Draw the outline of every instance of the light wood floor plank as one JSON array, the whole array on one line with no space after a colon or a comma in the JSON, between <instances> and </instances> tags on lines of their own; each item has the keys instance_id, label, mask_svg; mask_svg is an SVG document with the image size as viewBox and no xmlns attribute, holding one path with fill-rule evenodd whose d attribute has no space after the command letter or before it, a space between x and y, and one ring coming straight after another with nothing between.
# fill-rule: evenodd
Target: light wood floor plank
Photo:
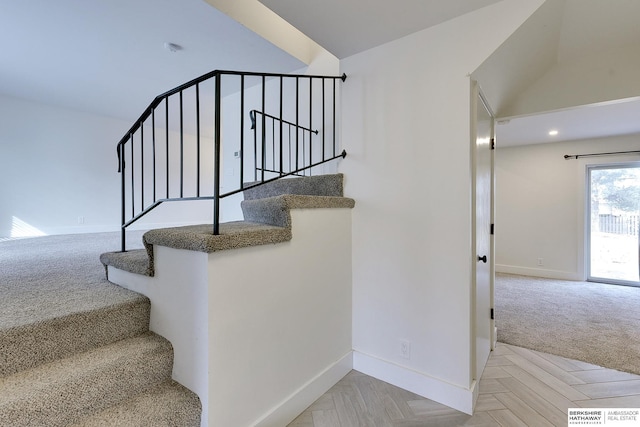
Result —
<instances>
[{"instance_id":1,"label":"light wood floor plank","mask_svg":"<svg viewBox=\"0 0 640 427\"><path fill-rule=\"evenodd\" d=\"M566 411L562 411L557 408L542 396L536 393L518 380L514 378L506 378L498 380L503 384L516 396L538 413L542 415L545 419L553 425L558 426L563 425L567 419L567 415Z\"/></svg>"},{"instance_id":2,"label":"light wood floor plank","mask_svg":"<svg viewBox=\"0 0 640 427\"><path fill-rule=\"evenodd\" d=\"M633 395L640 395L640 379L632 380L611 382L587 384L575 386L575 388L592 399L602 398L617 397Z\"/></svg>"},{"instance_id":3,"label":"light wood floor plank","mask_svg":"<svg viewBox=\"0 0 640 427\"><path fill-rule=\"evenodd\" d=\"M492 411L487 412L502 426L505 427L530 427L515 415L508 409Z\"/></svg>"},{"instance_id":4,"label":"light wood floor plank","mask_svg":"<svg viewBox=\"0 0 640 427\"><path fill-rule=\"evenodd\" d=\"M601 369L597 370L578 371L572 372L573 375L581 379L587 383L594 383L618 381L622 381L638 379L638 376L629 373L608 369Z\"/></svg>"},{"instance_id":5,"label":"light wood floor plank","mask_svg":"<svg viewBox=\"0 0 640 427\"><path fill-rule=\"evenodd\" d=\"M529 425L534 425L542 427L554 427L552 423L547 420L519 397L512 393L501 393L494 396L501 402L515 415L520 419L524 421Z\"/></svg>"},{"instance_id":6,"label":"light wood floor plank","mask_svg":"<svg viewBox=\"0 0 640 427\"><path fill-rule=\"evenodd\" d=\"M521 356L517 355L515 356L506 356L515 363L514 364L549 386L570 400L581 400L588 399L589 397L569 385L541 368L529 362ZM512 367L503 367L502 369L506 370Z\"/></svg>"},{"instance_id":7,"label":"light wood floor plank","mask_svg":"<svg viewBox=\"0 0 640 427\"><path fill-rule=\"evenodd\" d=\"M584 381L542 357L536 352L523 348L513 347L513 351L530 362L557 378L569 385L580 384L585 384L585 381ZM507 357L507 359L513 362L512 357Z\"/></svg>"},{"instance_id":8,"label":"light wood floor plank","mask_svg":"<svg viewBox=\"0 0 640 427\"><path fill-rule=\"evenodd\" d=\"M476 404L475 411L480 412L484 412L492 410L506 409L503 403L498 400L493 394L484 394L479 396Z\"/></svg>"},{"instance_id":9,"label":"light wood floor plank","mask_svg":"<svg viewBox=\"0 0 640 427\"><path fill-rule=\"evenodd\" d=\"M505 355L501 356L497 355L495 357L491 357L488 361L486 365L487 367L492 366L500 366L513 365L513 362L508 359Z\"/></svg>"},{"instance_id":10,"label":"light wood floor plank","mask_svg":"<svg viewBox=\"0 0 640 427\"><path fill-rule=\"evenodd\" d=\"M586 370L584 362L563 358L563 357L547 353L535 352L541 357L542 357L561 368L569 372L576 371ZM601 367L595 367L599 369ZM591 366L596 366L594 365L588 365Z\"/></svg>"},{"instance_id":11,"label":"light wood floor plank","mask_svg":"<svg viewBox=\"0 0 640 427\"><path fill-rule=\"evenodd\" d=\"M482 378L480 381L479 391L479 395L484 394L489 394L509 391L500 383L498 379L488 378Z\"/></svg>"},{"instance_id":12,"label":"light wood floor plank","mask_svg":"<svg viewBox=\"0 0 640 427\"><path fill-rule=\"evenodd\" d=\"M323 410L313 411L312 414L314 425L314 427L341 427L341 425L337 413L336 409L331 409L327 410Z\"/></svg>"},{"instance_id":13,"label":"light wood floor plank","mask_svg":"<svg viewBox=\"0 0 640 427\"><path fill-rule=\"evenodd\" d=\"M484 369L483 375L482 373L482 378L490 379L505 378L511 376L506 372L505 372L502 366L489 366ZM507 356L510 357L512 356Z\"/></svg>"},{"instance_id":14,"label":"light wood floor plank","mask_svg":"<svg viewBox=\"0 0 640 427\"><path fill-rule=\"evenodd\" d=\"M559 393L551 387L541 381L519 367L516 366L508 368L513 377L516 378L536 393L543 396L554 406L562 411L566 411L567 409L572 407L574 403L563 395Z\"/></svg>"},{"instance_id":15,"label":"light wood floor plank","mask_svg":"<svg viewBox=\"0 0 640 427\"><path fill-rule=\"evenodd\" d=\"M610 398L595 399L583 401L576 402L576 407L591 408L640 408L640 395L632 395L629 396Z\"/></svg>"}]
</instances>

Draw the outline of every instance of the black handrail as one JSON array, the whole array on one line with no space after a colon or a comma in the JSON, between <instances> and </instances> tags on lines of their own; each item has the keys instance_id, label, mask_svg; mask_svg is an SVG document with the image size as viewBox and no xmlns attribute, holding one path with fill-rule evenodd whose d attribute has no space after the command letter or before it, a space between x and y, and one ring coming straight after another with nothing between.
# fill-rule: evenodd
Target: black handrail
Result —
<instances>
[{"instance_id":1,"label":"black handrail","mask_svg":"<svg viewBox=\"0 0 640 427\"><path fill-rule=\"evenodd\" d=\"M309 173L319 165L346 156L346 152L336 154L336 80L345 81L346 75L334 76L264 73L215 70L176 87L156 97L117 144L118 170L121 175L121 229L122 251L126 250L125 229L166 201L213 200L213 233L219 235L220 200L244 190L249 179L245 175L253 169L253 181L250 186L259 185L288 176ZM221 172L223 143L227 151L232 142L239 161L239 183L230 186L225 181L225 192L221 191L222 179ZM245 141L245 115L248 111L254 133L253 165ZM226 122L223 142L222 124L228 110L240 119L236 135L230 136ZM223 93L223 76L237 76L241 85ZM225 96L240 98L240 111L225 104ZM207 104L206 86L211 79L214 84L213 101ZM172 138L170 120L178 115L177 136ZM321 141L314 140L327 125L329 119L333 127L332 131L322 133ZM186 128L190 120L195 122L195 135L189 134ZM292 82L289 91L295 92L286 98L285 83ZM212 157L202 157L208 146L212 152ZM193 105L185 101L194 92L195 100ZM334 83L327 94L325 83L327 80ZM202 116L208 105L213 111ZM303 96L301 85L309 89ZM260 145L258 146L258 128L260 128ZM325 109L331 109L327 120ZM174 94L179 99L174 107ZM319 128L312 131L312 122ZM195 136L195 142L188 141L191 136ZM268 134L266 128L268 124L272 125ZM258 113L263 120L255 120ZM177 112L172 115L172 108L177 108ZM214 188L206 189L211 182ZM314 116L320 111L321 118ZM267 104L267 92L270 96ZM285 138L285 129L289 135ZM163 131L165 135L161 144Z\"/></svg>"}]
</instances>

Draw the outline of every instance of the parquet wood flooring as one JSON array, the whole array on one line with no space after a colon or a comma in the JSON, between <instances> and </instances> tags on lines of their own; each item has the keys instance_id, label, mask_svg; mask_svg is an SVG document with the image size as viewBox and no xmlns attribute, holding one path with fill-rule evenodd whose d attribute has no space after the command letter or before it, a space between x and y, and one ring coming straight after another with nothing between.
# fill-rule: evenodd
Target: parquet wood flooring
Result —
<instances>
[{"instance_id":1,"label":"parquet wood flooring","mask_svg":"<svg viewBox=\"0 0 640 427\"><path fill-rule=\"evenodd\" d=\"M491 355L480 382L479 396L474 415L470 416L353 370L295 419L288 427L415 427L482 426L521 427L543 426L560 427L567 425L567 409L572 408L640 408L640 376L630 374L505 344L500 343Z\"/></svg>"}]
</instances>

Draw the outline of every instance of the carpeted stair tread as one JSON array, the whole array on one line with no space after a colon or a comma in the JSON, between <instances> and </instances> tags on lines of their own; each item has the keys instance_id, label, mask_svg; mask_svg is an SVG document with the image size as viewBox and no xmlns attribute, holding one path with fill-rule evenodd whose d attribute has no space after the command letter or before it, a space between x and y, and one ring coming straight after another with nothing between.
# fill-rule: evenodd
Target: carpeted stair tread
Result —
<instances>
[{"instance_id":1,"label":"carpeted stair tread","mask_svg":"<svg viewBox=\"0 0 640 427\"><path fill-rule=\"evenodd\" d=\"M121 288L105 282L102 286L92 287L93 293L80 292L76 295L66 295L63 289L60 294L51 293L49 299L41 302L34 307L30 306L33 298L3 298L3 317L7 312L24 311L14 319L6 319L0 326L0 378L23 370L32 368L48 362L136 336L147 331L149 327L150 303L147 297ZM61 299L65 299L65 303L53 310L46 305L58 304ZM69 304L65 297L70 297L74 304ZM28 318L25 313L32 314L32 319Z\"/></svg>"},{"instance_id":2,"label":"carpeted stair tread","mask_svg":"<svg viewBox=\"0 0 640 427\"><path fill-rule=\"evenodd\" d=\"M212 225L208 224L152 230L148 231L143 237L145 244L166 246L168 247L209 253L219 251L259 245L278 243L290 240L291 234L288 228L245 221L236 221L220 224L220 235L213 235Z\"/></svg>"},{"instance_id":3,"label":"carpeted stair tread","mask_svg":"<svg viewBox=\"0 0 640 427\"><path fill-rule=\"evenodd\" d=\"M148 331L138 336L52 362L0 379L0 424L14 427L25 426L65 426L97 412L120 403L170 379L173 362L173 350L171 344L165 339Z\"/></svg>"},{"instance_id":4,"label":"carpeted stair tread","mask_svg":"<svg viewBox=\"0 0 640 427\"><path fill-rule=\"evenodd\" d=\"M146 249L140 249L136 250L131 250L124 252L111 252L100 254L100 260L106 268L109 264L116 268L142 275L153 276L154 269L149 256Z\"/></svg>"},{"instance_id":5,"label":"carpeted stair tread","mask_svg":"<svg viewBox=\"0 0 640 427\"><path fill-rule=\"evenodd\" d=\"M252 199L241 202L244 217L246 221L268 224L283 227L291 227L290 209L296 209L340 208L353 208L355 205L355 201L349 198L333 196L296 195L284 194L276 196L258 199Z\"/></svg>"},{"instance_id":6,"label":"carpeted stair tread","mask_svg":"<svg viewBox=\"0 0 640 427\"><path fill-rule=\"evenodd\" d=\"M173 380L169 380L126 401L88 417L69 427L178 427L200 427L201 403L197 395Z\"/></svg>"},{"instance_id":7,"label":"carpeted stair tread","mask_svg":"<svg viewBox=\"0 0 640 427\"><path fill-rule=\"evenodd\" d=\"M248 187L243 191L245 200L250 200L271 197L285 194L296 195L308 195L343 197L343 182L344 178L343 174L328 174L317 176L286 178L273 181L260 185L255 185L256 183L248 183L244 185Z\"/></svg>"}]
</instances>

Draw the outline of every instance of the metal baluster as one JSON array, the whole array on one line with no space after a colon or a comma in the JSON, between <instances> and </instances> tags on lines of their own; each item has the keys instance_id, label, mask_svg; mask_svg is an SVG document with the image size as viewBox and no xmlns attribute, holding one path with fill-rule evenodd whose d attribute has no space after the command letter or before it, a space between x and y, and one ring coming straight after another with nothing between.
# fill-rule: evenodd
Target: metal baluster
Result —
<instances>
[{"instance_id":1,"label":"metal baluster","mask_svg":"<svg viewBox=\"0 0 640 427\"><path fill-rule=\"evenodd\" d=\"M166 179L166 198L168 199L170 194L169 189L170 189L169 168L169 163L170 163L169 159L170 155L169 146L169 98L168 95L165 99L165 127L166 157L165 162L166 160L166 167L165 171Z\"/></svg>"},{"instance_id":2,"label":"metal baluster","mask_svg":"<svg viewBox=\"0 0 640 427\"><path fill-rule=\"evenodd\" d=\"M266 100L266 90L265 77L263 74L262 79L262 167L261 180L263 183L265 179L266 159L266 118L265 114Z\"/></svg>"},{"instance_id":3,"label":"metal baluster","mask_svg":"<svg viewBox=\"0 0 640 427\"><path fill-rule=\"evenodd\" d=\"M141 152L141 210L143 210L145 206L144 201L144 145L144 122L142 122L140 126L140 130Z\"/></svg>"},{"instance_id":4,"label":"metal baluster","mask_svg":"<svg viewBox=\"0 0 640 427\"><path fill-rule=\"evenodd\" d=\"M130 134L131 152L131 189L132 207L131 205L132 213L132 217L135 216L135 212L134 208L135 204L135 192L134 169L134 149L133 145L134 139L134 134L132 133Z\"/></svg>"},{"instance_id":5,"label":"metal baluster","mask_svg":"<svg viewBox=\"0 0 640 427\"><path fill-rule=\"evenodd\" d=\"M180 129L180 198L184 197L183 196L184 182L184 142L183 119L183 93L182 89L179 93L179 107Z\"/></svg>"},{"instance_id":6,"label":"metal baluster","mask_svg":"<svg viewBox=\"0 0 640 427\"><path fill-rule=\"evenodd\" d=\"M152 111L152 153L153 161L152 165L153 181L153 202L154 204L157 198L156 187L156 147L155 124L155 107Z\"/></svg>"},{"instance_id":7,"label":"metal baluster","mask_svg":"<svg viewBox=\"0 0 640 427\"><path fill-rule=\"evenodd\" d=\"M240 189L244 189L244 154L245 150L244 143L244 112L245 96L244 79L245 77L243 73L240 79L241 91L240 114L240 175Z\"/></svg>"},{"instance_id":8,"label":"metal baluster","mask_svg":"<svg viewBox=\"0 0 640 427\"><path fill-rule=\"evenodd\" d=\"M284 104L283 97L283 76L280 76L280 115L279 138L280 142L279 145L280 149L279 162L280 166L279 171L282 177L283 171L283 119L283 102Z\"/></svg>"},{"instance_id":9,"label":"metal baluster","mask_svg":"<svg viewBox=\"0 0 640 427\"><path fill-rule=\"evenodd\" d=\"M325 116L325 103L326 99L325 84L326 79L322 77L322 129L323 133L322 138L322 161L326 160L325 147L325 137L326 131L325 133L324 129L326 125Z\"/></svg>"},{"instance_id":10,"label":"metal baluster","mask_svg":"<svg viewBox=\"0 0 640 427\"><path fill-rule=\"evenodd\" d=\"M200 195L200 152L201 148L200 125L200 109L199 88L199 84L196 84L195 88L196 94L196 139L197 137L196 145L197 143L196 152L197 161L196 170L196 196L199 197Z\"/></svg>"},{"instance_id":11,"label":"metal baluster","mask_svg":"<svg viewBox=\"0 0 640 427\"><path fill-rule=\"evenodd\" d=\"M299 130L298 132L299 126L299 77L295 77L296 83L296 123L295 121L296 127L296 151L295 149L296 167L295 165L296 172L299 168L299 140L298 135L299 137Z\"/></svg>"},{"instance_id":12,"label":"metal baluster","mask_svg":"<svg viewBox=\"0 0 640 427\"><path fill-rule=\"evenodd\" d=\"M310 128L309 135L309 165L313 164L312 156L313 156L312 142L313 128L312 124L313 94L313 78L310 77L309 80L309 130ZM311 175L311 168L309 168L309 175Z\"/></svg>"},{"instance_id":13,"label":"metal baluster","mask_svg":"<svg viewBox=\"0 0 640 427\"><path fill-rule=\"evenodd\" d=\"M213 224L213 235L219 235L220 197L220 164L221 142L221 89L221 76L218 72L215 77L215 98L214 135L214 201Z\"/></svg>"}]
</instances>

